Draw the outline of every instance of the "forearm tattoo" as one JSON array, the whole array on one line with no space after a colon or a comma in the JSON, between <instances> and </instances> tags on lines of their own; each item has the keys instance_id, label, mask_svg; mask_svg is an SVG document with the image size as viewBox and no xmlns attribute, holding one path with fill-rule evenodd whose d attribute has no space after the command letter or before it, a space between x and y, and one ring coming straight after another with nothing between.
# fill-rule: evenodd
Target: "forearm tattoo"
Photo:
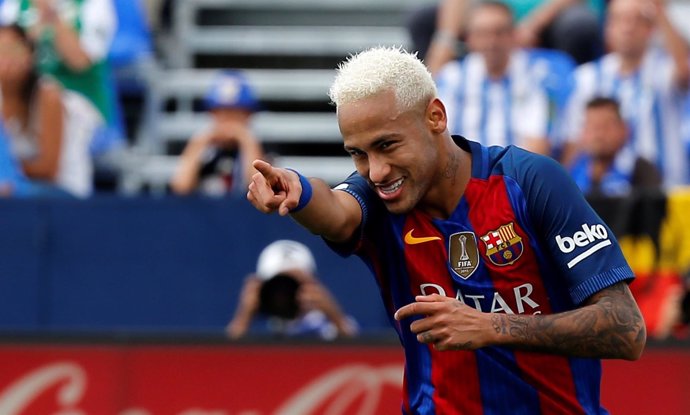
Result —
<instances>
[{"instance_id":1,"label":"forearm tattoo","mask_svg":"<svg viewBox=\"0 0 690 415\"><path fill-rule=\"evenodd\" d=\"M620 282L593 295L582 308L552 315L521 315L493 314L492 325L497 334L510 337L506 344L525 350L541 351L583 357L610 358L624 358L634 356L634 350L642 350L646 337L646 331L643 319L625 283Z\"/></svg>"}]
</instances>

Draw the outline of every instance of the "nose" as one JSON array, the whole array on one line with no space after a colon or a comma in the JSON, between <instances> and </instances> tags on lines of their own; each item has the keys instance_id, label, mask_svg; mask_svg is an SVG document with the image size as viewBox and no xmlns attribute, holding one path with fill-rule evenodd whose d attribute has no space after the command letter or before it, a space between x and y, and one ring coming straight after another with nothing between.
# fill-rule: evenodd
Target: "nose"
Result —
<instances>
[{"instance_id":1,"label":"nose","mask_svg":"<svg viewBox=\"0 0 690 415\"><path fill-rule=\"evenodd\" d=\"M369 155L369 179L374 183L385 183L389 175L391 170L390 166L384 158L374 155Z\"/></svg>"}]
</instances>

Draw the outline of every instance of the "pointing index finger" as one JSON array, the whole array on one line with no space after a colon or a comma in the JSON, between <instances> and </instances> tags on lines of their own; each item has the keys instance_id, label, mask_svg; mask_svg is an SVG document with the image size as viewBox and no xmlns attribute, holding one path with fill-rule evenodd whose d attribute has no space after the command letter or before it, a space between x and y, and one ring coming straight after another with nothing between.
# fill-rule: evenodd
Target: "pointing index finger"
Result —
<instances>
[{"instance_id":1,"label":"pointing index finger","mask_svg":"<svg viewBox=\"0 0 690 415\"><path fill-rule=\"evenodd\" d=\"M269 163L263 160L257 159L252 162L252 166L260 173L269 180L275 174L273 170L273 166Z\"/></svg>"}]
</instances>

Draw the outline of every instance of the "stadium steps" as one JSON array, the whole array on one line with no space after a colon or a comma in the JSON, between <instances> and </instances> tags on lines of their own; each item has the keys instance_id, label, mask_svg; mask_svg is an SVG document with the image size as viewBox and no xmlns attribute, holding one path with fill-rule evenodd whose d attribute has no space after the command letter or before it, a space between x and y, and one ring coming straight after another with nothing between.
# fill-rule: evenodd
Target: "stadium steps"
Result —
<instances>
[{"instance_id":1,"label":"stadium steps","mask_svg":"<svg viewBox=\"0 0 690 415\"><path fill-rule=\"evenodd\" d=\"M309 0L185 0L176 7L173 19L173 35L169 41L175 45L171 50L170 62L176 67L191 67L194 63L194 56L199 54L240 55L247 57L254 55L274 55L292 57L314 56L342 58L370 46L381 45L405 45L409 43L408 35L403 26L408 11L425 3L432 4L431 0Z\"/></svg>"},{"instance_id":2,"label":"stadium steps","mask_svg":"<svg viewBox=\"0 0 690 415\"><path fill-rule=\"evenodd\" d=\"M163 153L172 141L185 141L208 122L210 116L203 112L203 98L217 74L217 70L181 69L183 70L162 70L152 77L148 122L138 141L145 149L155 153ZM286 102L292 103L305 102L327 102L327 92L334 75L334 70L266 70L248 70L243 72L254 87L259 100L264 107L273 103ZM333 108L329 106L330 112L286 112L262 111L255 116L255 132L265 143L295 143L338 142L340 137ZM166 111L166 107L173 107L174 111Z\"/></svg>"},{"instance_id":3,"label":"stadium steps","mask_svg":"<svg viewBox=\"0 0 690 415\"><path fill-rule=\"evenodd\" d=\"M144 189L154 193L163 193L178 161L180 151L190 137L210 124L210 115L204 112L201 103L218 71L209 69L182 69L178 70L159 70L151 79L151 99L146 125L142 128L137 147L121 164L123 173L121 189L124 193L135 193ZM333 107L330 112L284 112L260 111L253 119L253 130L276 165L295 168L309 175L321 177L331 184L335 184L353 171L352 162L342 148L342 141ZM255 89L258 98L262 105L278 102L323 102L327 100L327 92L334 75L334 70L286 70L264 69L243 71ZM326 154L305 155L303 149L311 147L324 148L324 144L328 144ZM166 107L175 108L169 111Z\"/></svg>"},{"instance_id":4,"label":"stadium steps","mask_svg":"<svg viewBox=\"0 0 690 415\"><path fill-rule=\"evenodd\" d=\"M243 70L256 91L263 110L256 116L255 131L269 153L274 153L275 164L294 167L307 175L320 176L333 185L353 171L351 160L342 149L342 144L333 108L330 104L327 93L334 76L335 65L349 55L375 45L407 45L409 41L404 22L410 10L437 0L186 0L177 2L173 17L172 32L158 41L164 56L164 69L156 69L151 75L151 98L145 111L145 122L138 135L131 163L127 164L123 187L130 193L141 187L163 189L174 169L179 151L189 137L208 123L208 116L203 114L202 99L218 69L230 68Z\"/></svg>"}]
</instances>

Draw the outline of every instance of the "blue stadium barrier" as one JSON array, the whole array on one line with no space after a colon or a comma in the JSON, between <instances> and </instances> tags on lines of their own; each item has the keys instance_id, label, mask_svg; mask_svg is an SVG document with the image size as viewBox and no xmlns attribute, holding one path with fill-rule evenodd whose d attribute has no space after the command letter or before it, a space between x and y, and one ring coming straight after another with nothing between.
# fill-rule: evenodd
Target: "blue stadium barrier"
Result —
<instances>
[{"instance_id":1,"label":"blue stadium barrier","mask_svg":"<svg viewBox=\"0 0 690 415\"><path fill-rule=\"evenodd\" d=\"M0 330L101 331L221 331L234 311L239 290L246 275L254 271L257 256L263 247L275 239L295 239L308 245L314 252L321 279L333 292L345 310L357 320L364 331L388 330L388 324L374 279L358 258L344 259L331 252L320 238L310 234L289 219L256 212L245 199L159 198L133 198L100 197L86 200L0 200L0 249L3 255L0 265Z\"/></svg>"}]
</instances>

